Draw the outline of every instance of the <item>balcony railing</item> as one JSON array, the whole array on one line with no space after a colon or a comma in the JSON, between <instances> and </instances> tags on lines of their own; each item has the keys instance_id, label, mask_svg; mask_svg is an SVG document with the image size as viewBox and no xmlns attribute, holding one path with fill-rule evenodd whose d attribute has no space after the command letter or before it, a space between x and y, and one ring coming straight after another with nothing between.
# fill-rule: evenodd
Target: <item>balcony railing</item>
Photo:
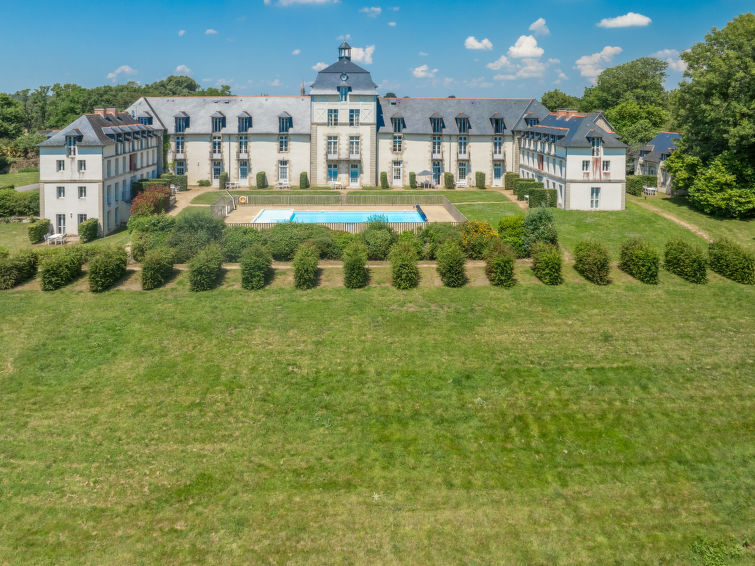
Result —
<instances>
[{"instance_id":1,"label":"balcony railing","mask_svg":"<svg viewBox=\"0 0 755 566\"><path fill-rule=\"evenodd\" d=\"M493 151L493 158L496 159L503 159L503 150L494 148Z\"/></svg>"},{"instance_id":2,"label":"balcony railing","mask_svg":"<svg viewBox=\"0 0 755 566\"><path fill-rule=\"evenodd\" d=\"M210 153L211 159L215 159L217 160L222 159L222 151L217 152L212 150L211 151Z\"/></svg>"},{"instance_id":3,"label":"balcony railing","mask_svg":"<svg viewBox=\"0 0 755 566\"><path fill-rule=\"evenodd\" d=\"M239 150L238 154L238 158L241 159L249 159L249 155L248 150Z\"/></svg>"},{"instance_id":4,"label":"balcony railing","mask_svg":"<svg viewBox=\"0 0 755 566\"><path fill-rule=\"evenodd\" d=\"M327 159L330 160L337 160L339 159L337 150L331 151L333 150L328 150L327 153Z\"/></svg>"},{"instance_id":5,"label":"balcony railing","mask_svg":"<svg viewBox=\"0 0 755 566\"><path fill-rule=\"evenodd\" d=\"M469 159L469 153L468 149L459 149L458 152L458 159L462 159L465 160Z\"/></svg>"},{"instance_id":6,"label":"balcony railing","mask_svg":"<svg viewBox=\"0 0 755 566\"><path fill-rule=\"evenodd\" d=\"M182 148L176 148L174 153L175 155L175 159L177 159L182 160L186 158L185 150Z\"/></svg>"},{"instance_id":7,"label":"balcony railing","mask_svg":"<svg viewBox=\"0 0 755 566\"><path fill-rule=\"evenodd\" d=\"M354 151L350 149L349 155L349 159L353 161L362 159L361 158L361 154L359 150Z\"/></svg>"},{"instance_id":8,"label":"balcony railing","mask_svg":"<svg viewBox=\"0 0 755 566\"><path fill-rule=\"evenodd\" d=\"M432 152L432 159L442 159L442 151L439 149L433 149Z\"/></svg>"}]
</instances>

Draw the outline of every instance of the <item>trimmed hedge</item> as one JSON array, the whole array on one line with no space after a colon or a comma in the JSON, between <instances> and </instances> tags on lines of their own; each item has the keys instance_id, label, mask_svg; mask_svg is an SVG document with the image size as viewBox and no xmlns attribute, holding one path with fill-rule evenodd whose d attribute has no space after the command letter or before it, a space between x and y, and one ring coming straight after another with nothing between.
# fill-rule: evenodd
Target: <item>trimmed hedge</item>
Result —
<instances>
[{"instance_id":1,"label":"trimmed hedge","mask_svg":"<svg viewBox=\"0 0 755 566\"><path fill-rule=\"evenodd\" d=\"M304 189L309 188L310 184L309 183L308 176L306 172L303 171L300 173L299 186L300 189Z\"/></svg>"},{"instance_id":2,"label":"trimmed hedge","mask_svg":"<svg viewBox=\"0 0 755 566\"><path fill-rule=\"evenodd\" d=\"M710 266L713 271L736 282L750 285L755 284L755 256L747 252L741 247L733 241L726 239L721 239L709 244L708 253Z\"/></svg>"},{"instance_id":3,"label":"trimmed hedge","mask_svg":"<svg viewBox=\"0 0 755 566\"><path fill-rule=\"evenodd\" d=\"M44 291L50 291L55 290L68 284L81 275L85 257L84 251L76 247L70 247L44 255L40 264L40 275L41 289Z\"/></svg>"},{"instance_id":4,"label":"trimmed hedge","mask_svg":"<svg viewBox=\"0 0 755 566\"><path fill-rule=\"evenodd\" d=\"M177 190L184 191L188 189L188 179L186 175L180 175L165 173L160 175L160 179L164 179L168 182L168 186L173 185L175 186Z\"/></svg>"},{"instance_id":5,"label":"trimmed hedge","mask_svg":"<svg viewBox=\"0 0 755 566\"><path fill-rule=\"evenodd\" d=\"M125 249L117 247L112 247L99 250L95 254L88 262L88 274L90 291L95 292L101 292L107 290L120 280L126 272L127 256Z\"/></svg>"},{"instance_id":6,"label":"trimmed hedge","mask_svg":"<svg viewBox=\"0 0 755 566\"><path fill-rule=\"evenodd\" d=\"M78 229L80 241L81 243L85 243L90 242L98 238L98 218L90 218L79 224Z\"/></svg>"},{"instance_id":7,"label":"trimmed hedge","mask_svg":"<svg viewBox=\"0 0 755 566\"><path fill-rule=\"evenodd\" d=\"M444 188L447 189L455 189L455 181L453 173L449 172L445 172L443 176Z\"/></svg>"},{"instance_id":8,"label":"trimmed hedge","mask_svg":"<svg viewBox=\"0 0 755 566\"><path fill-rule=\"evenodd\" d=\"M28 234L30 242L34 244L44 241L44 236L48 234L51 224L48 219L41 219L37 221L32 223L28 227Z\"/></svg>"},{"instance_id":9,"label":"trimmed hedge","mask_svg":"<svg viewBox=\"0 0 755 566\"><path fill-rule=\"evenodd\" d=\"M261 171L256 174L256 184L257 188L263 189L268 187L268 183L265 171Z\"/></svg>"},{"instance_id":10,"label":"trimmed hedge","mask_svg":"<svg viewBox=\"0 0 755 566\"><path fill-rule=\"evenodd\" d=\"M351 289L362 288L368 284L369 278L369 272L366 266L368 256L366 247L361 241L352 241L346 248L343 253L343 264L344 286Z\"/></svg>"},{"instance_id":11,"label":"trimmed hedge","mask_svg":"<svg viewBox=\"0 0 755 566\"><path fill-rule=\"evenodd\" d=\"M395 231L387 223L380 221L368 222L368 225L362 233L361 238L368 250L368 258L371 260L385 260L388 256L392 246L397 238Z\"/></svg>"},{"instance_id":12,"label":"trimmed hedge","mask_svg":"<svg viewBox=\"0 0 755 566\"><path fill-rule=\"evenodd\" d=\"M12 256L5 254L0 257L0 289L9 289L34 277L37 271L38 258L36 253L31 250L23 250Z\"/></svg>"},{"instance_id":13,"label":"trimmed hedge","mask_svg":"<svg viewBox=\"0 0 755 566\"><path fill-rule=\"evenodd\" d=\"M486 256L486 266L485 271L488 279L492 285L503 287L511 287L515 285L514 271L515 259L512 251L504 242L500 241L491 245Z\"/></svg>"},{"instance_id":14,"label":"trimmed hedge","mask_svg":"<svg viewBox=\"0 0 755 566\"><path fill-rule=\"evenodd\" d=\"M499 236L502 242L509 246L517 258L522 258L527 257L527 249L525 245L525 231L524 216L520 214L502 217L499 221L498 228Z\"/></svg>"},{"instance_id":15,"label":"trimmed hedge","mask_svg":"<svg viewBox=\"0 0 755 566\"><path fill-rule=\"evenodd\" d=\"M610 259L606 247L596 240L585 240L580 242L576 245L574 250L575 262L574 266L576 271L582 275L587 280L597 285L606 285L610 283L609 275L610 271Z\"/></svg>"},{"instance_id":16,"label":"trimmed hedge","mask_svg":"<svg viewBox=\"0 0 755 566\"><path fill-rule=\"evenodd\" d=\"M461 287L466 283L467 279L465 269L466 258L460 246L455 242L451 241L447 241L439 247L437 254L437 270L443 284L448 287Z\"/></svg>"},{"instance_id":17,"label":"trimmed hedge","mask_svg":"<svg viewBox=\"0 0 755 566\"><path fill-rule=\"evenodd\" d=\"M212 184L210 180L199 180L198 182L198 186L203 187L210 187Z\"/></svg>"},{"instance_id":18,"label":"trimmed hedge","mask_svg":"<svg viewBox=\"0 0 755 566\"><path fill-rule=\"evenodd\" d=\"M416 176L416 172L410 172L409 175L409 182L410 188L415 189L417 188Z\"/></svg>"},{"instance_id":19,"label":"trimmed hedge","mask_svg":"<svg viewBox=\"0 0 755 566\"><path fill-rule=\"evenodd\" d=\"M272 256L267 248L257 242L243 251L240 262L242 282L242 288L249 290L258 290L263 288L266 282L270 277L272 270Z\"/></svg>"},{"instance_id":20,"label":"trimmed hedge","mask_svg":"<svg viewBox=\"0 0 755 566\"><path fill-rule=\"evenodd\" d=\"M263 241L263 236L259 231L251 227L241 226L226 226L222 234L221 245L223 249L225 262L234 263L239 262L243 252L248 248L255 244L261 244Z\"/></svg>"},{"instance_id":21,"label":"trimmed hedge","mask_svg":"<svg viewBox=\"0 0 755 566\"><path fill-rule=\"evenodd\" d=\"M660 260L657 251L644 241L637 238L628 239L621 247L619 267L620 269L641 282L649 284L658 284L658 273Z\"/></svg>"},{"instance_id":22,"label":"trimmed hedge","mask_svg":"<svg viewBox=\"0 0 755 566\"><path fill-rule=\"evenodd\" d=\"M160 247L151 250L145 254L142 265L141 278L142 290L151 290L162 286L169 280L173 273L173 255L170 249L164 247Z\"/></svg>"},{"instance_id":23,"label":"trimmed hedge","mask_svg":"<svg viewBox=\"0 0 755 566\"><path fill-rule=\"evenodd\" d=\"M380 175L380 188L383 189L387 189L389 188L388 177L387 173L385 172L381 172Z\"/></svg>"},{"instance_id":24,"label":"trimmed hedge","mask_svg":"<svg viewBox=\"0 0 755 566\"><path fill-rule=\"evenodd\" d=\"M482 172L477 171L479 172L475 172L475 185L477 189L485 189L486 187L486 181L485 174L486 173Z\"/></svg>"},{"instance_id":25,"label":"trimmed hedge","mask_svg":"<svg viewBox=\"0 0 755 566\"><path fill-rule=\"evenodd\" d=\"M497 235L488 222L482 221L467 221L462 224L460 228L462 248L469 259L483 259L489 246L497 239Z\"/></svg>"},{"instance_id":26,"label":"trimmed hedge","mask_svg":"<svg viewBox=\"0 0 755 566\"><path fill-rule=\"evenodd\" d=\"M644 186L651 187L656 187L657 183L657 177L653 175L628 175L626 178L626 193L636 196L642 196Z\"/></svg>"},{"instance_id":27,"label":"trimmed hedge","mask_svg":"<svg viewBox=\"0 0 755 566\"><path fill-rule=\"evenodd\" d=\"M538 182L533 179L519 179L515 181L515 185L514 192L517 196L517 200L521 201L525 200L525 195L532 197L532 189L544 189L544 186L542 182Z\"/></svg>"},{"instance_id":28,"label":"trimmed hedge","mask_svg":"<svg viewBox=\"0 0 755 566\"><path fill-rule=\"evenodd\" d=\"M548 285L558 285L562 283L563 279L561 274L562 268L562 261L561 250L555 245L542 242L538 242L532 248L532 269L536 277L544 283Z\"/></svg>"},{"instance_id":29,"label":"trimmed hedge","mask_svg":"<svg viewBox=\"0 0 755 566\"><path fill-rule=\"evenodd\" d=\"M319 253L315 245L309 242L305 242L299 246L293 259L294 279L295 288L304 290L313 288L317 285Z\"/></svg>"},{"instance_id":30,"label":"trimmed hedge","mask_svg":"<svg viewBox=\"0 0 755 566\"><path fill-rule=\"evenodd\" d=\"M517 173L513 172L507 172L504 176L504 188L507 190L514 190L516 181L520 179L520 177Z\"/></svg>"},{"instance_id":31,"label":"trimmed hedge","mask_svg":"<svg viewBox=\"0 0 755 566\"><path fill-rule=\"evenodd\" d=\"M191 291L199 292L213 289L218 283L222 270L223 256L221 248L216 243L212 243L204 248L192 258L188 265L189 269L189 287Z\"/></svg>"},{"instance_id":32,"label":"trimmed hedge","mask_svg":"<svg viewBox=\"0 0 755 566\"><path fill-rule=\"evenodd\" d=\"M219 189L221 190L225 190L228 182L229 180L229 174L226 172L221 172L219 176Z\"/></svg>"},{"instance_id":33,"label":"trimmed hedge","mask_svg":"<svg viewBox=\"0 0 755 566\"><path fill-rule=\"evenodd\" d=\"M557 196L556 189L535 187L528 188L529 200L529 208L548 207L555 208L557 205Z\"/></svg>"},{"instance_id":34,"label":"trimmed hedge","mask_svg":"<svg viewBox=\"0 0 755 566\"><path fill-rule=\"evenodd\" d=\"M412 243L407 241L400 241L395 244L391 250L389 258L391 262L392 284L395 288L404 290L418 287L420 277L419 269L417 263L416 249Z\"/></svg>"},{"instance_id":35,"label":"trimmed hedge","mask_svg":"<svg viewBox=\"0 0 755 566\"><path fill-rule=\"evenodd\" d=\"M0 189L0 217L25 216L38 216L40 209L40 202L39 190L23 192L16 191L11 185L11 187Z\"/></svg>"},{"instance_id":36,"label":"trimmed hedge","mask_svg":"<svg viewBox=\"0 0 755 566\"><path fill-rule=\"evenodd\" d=\"M707 262L704 252L699 248L679 239L674 239L667 242L664 251L664 268L668 271L692 283L703 284L707 282L706 266Z\"/></svg>"}]
</instances>

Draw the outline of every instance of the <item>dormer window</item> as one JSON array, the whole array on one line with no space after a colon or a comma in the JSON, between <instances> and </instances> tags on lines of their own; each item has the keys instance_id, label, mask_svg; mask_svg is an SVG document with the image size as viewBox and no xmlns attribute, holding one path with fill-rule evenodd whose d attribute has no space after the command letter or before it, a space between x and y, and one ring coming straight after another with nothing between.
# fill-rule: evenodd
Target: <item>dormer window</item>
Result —
<instances>
[{"instance_id":1,"label":"dormer window","mask_svg":"<svg viewBox=\"0 0 755 566\"><path fill-rule=\"evenodd\" d=\"M526 118L525 121L526 125L529 126L535 126L539 124L539 119L537 118Z\"/></svg>"},{"instance_id":2,"label":"dormer window","mask_svg":"<svg viewBox=\"0 0 755 566\"><path fill-rule=\"evenodd\" d=\"M66 152L67 156L72 156L76 154L76 136L70 135L65 137Z\"/></svg>"},{"instance_id":3,"label":"dormer window","mask_svg":"<svg viewBox=\"0 0 755 566\"><path fill-rule=\"evenodd\" d=\"M350 87L344 86L339 86L338 89L339 96L339 100L340 102L344 102L348 100L348 96L350 89L351 91Z\"/></svg>"},{"instance_id":4,"label":"dormer window","mask_svg":"<svg viewBox=\"0 0 755 566\"><path fill-rule=\"evenodd\" d=\"M282 113L284 114L279 115L279 133L288 133L292 126L292 117L286 113Z\"/></svg>"},{"instance_id":5,"label":"dormer window","mask_svg":"<svg viewBox=\"0 0 755 566\"><path fill-rule=\"evenodd\" d=\"M221 132L226 125L226 121L225 116L220 116L214 115L212 118L212 132L215 133Z\"/></svg>"},{"instance_id":6,"label":"dormer window","mask_svg":"<svg viewBox=\"0 0 755 566\"><path fill-rule=\"evenodd\" d=\"M390 119L392 124L394 134L395 133L401 133L405 127L404 119L401 117L394 117Z\"/></svg>"},{"instance_id":7,"label":"dormer window","mask_svg":"<svg viewBox=\"0 0 755 566\"><path fill-rule=\"evenodd\" d=\"M456 119L458 130L460 134L467 134L470 128L469 121L468 117L464 116L456 117Z\"/></svg>"},{"instance_id":8,"label":"dormer window","mask_svg":"<svg viewBox=\"0 0 755 566\"><path fill-rule=\"evenodd\" d=\"M151 125L153 124L153 120L152 116L142 116L138 117L138 123L142 125Z\"/></svg>"},{"instance_id":9,"label":"dormer window","mask_svg":"<svg viewBox=\"0 0 755 566\"><path fill-rule=\"evenodd\" d=\"M249 131L252 127L252 120L251 116L245 115L238 117L238 133L245 133Z\"/></svg>"},{"instance_id":10,"label":"dormer window","mask_svg":"<svg viewBox=\"0 0 755 566\"><path fill-rule=\"evenodd\" d=\"M179 116L175 118L175 133L181 133L185 131L185 130L189 128L190 120L188 116Z\"/></svg>"},{"instance_id":11,"label":"dormer window","mask_svg":"<svg viewBox=\"0 0 755 566\"><path fill-rule=\"evenodd\" d=\"M504 120L500 118L495 118L494 120L493 118L493 123L494 133L497 134L503 134L505 129L505 127Z\"/></svg>"},{"instance_id":12,"label":"dormer window","mask_svg":"<svg viewBox=\"0 0 755 566\"><path fill-rule=\"evenodd\" d=\"M433 133L441 133L444 127L444 123L442 117L431 117L430 119Z\"/></svg>"}]
</instances>

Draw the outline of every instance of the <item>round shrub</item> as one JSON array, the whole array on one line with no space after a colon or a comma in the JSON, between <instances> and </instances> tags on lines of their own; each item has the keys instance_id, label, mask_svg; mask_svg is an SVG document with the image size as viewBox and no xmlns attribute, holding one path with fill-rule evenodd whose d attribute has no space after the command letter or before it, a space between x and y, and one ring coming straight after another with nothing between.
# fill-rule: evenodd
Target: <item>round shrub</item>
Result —
<instances>
[{"instance_id":1,"label":"round shrub","mask_svg":"<svg viewBox=\"0 0 755 566\"><path fill-rule=\"evenodd\" d=\"M46 234L48 234L51 225L49 219L41 219L28 225L28 233L29 239L32 244L35 244L43 241Z\"/></svg>"},{"instance_id":2,"label":"round shrub","mask_svg":"<svg viewBox=\"0 0 755 566\"><path fill-rule=\"evenodd\" d=\"M85 256L81 249L74 247L69 248L46 254L40 263L40 277L41 287L43 291L48 291L55 290L71 282L81 274Z\"/></svg>"},{"instance_id":3,"label":"round shrub","mask_svg":"<svg viewBox=\"0 0 755 566\"><path fill-rule=\"evenodd\" d=\"M726 239L721 239L709 244L708 254L710 266L713 271L736 282L750 285L755 284L755 256L747 252L733 241Z\"/></svg>"},{"instance_id":4,"label":"round shrub","mask_svg":"<svg viewBox=\"0 0 755 566\"><path fill-rule=\"evenodd\" d=\"M645 242L637 238L633 238L626 241L622 246L620 256L619 268L636 279L644 283L651 284L658 284L658 272L660 260L657 252Z\"/></svg>"},{"instance_id":5,"label":"round shrub","mask_svg":"<svg viewBox=\"0 0 755 566\"><path fill-rule=\"evenodd\" d=\"M216 243L211 243L196 254L189 263L189 285L191 291L204 291L212 289L216 286L220 278L222 271L223 255L220 246Z\"/></svg>"},{"instance_id":6,"label":"round shrub","mask_svg":"<svg viewBox=\"0 0 755 566\"><path fill-rule=\"evenodd\" d=\"M579 273L586 279L591 282L598 285L606 285L610 283L609 275L610 269L610 260L607 249L600 242L593 240L585 240L578 243L575 247L575 270Z\"/></svg>"},{"instance_id":7,"label":"round shrub","mask_svg":"<svg viewBox=\"0 0 755 566\"><path fill-rule=\"evenodd\" d=\"M664 268L668 271L692 283L703 284L707 282L706 259L704 252L699 248L679 239L674 239L667 242L664 251Z\"/></svg>"},{"instance_id":8,"label":"round shrub","mask_svg":"<svg viewBox=\"0 0 755 566\"><path fill-rule=\"evenodd\" d=\"M132 233L136 231L162 233L166 234L172 231L175 226L176 221L176 217L166 215L166 213L146 216L133 216L129 218L127 225L128 232Z\"/></svg>"},{"instance_id":9,"label":"round shrub","mask_svg":"<svg viewBox=\"0 0 755 566\"><path fill-rule=\"evenodd\" d=\"M166 241L167 245L173 249L175 263L185 263L210 243L220 241L224 227L223 219L213 217L209 212L203 210L186 212L176 218L175 226Z\"/></svg>"},{"instance_id":10,"label":"round shrub","mask_svg":"<svg viewBox=\"0 0 755 566\"><path fill-rule=\"evenodd\" d=\"M484 189L486 188L486 184L485 173L483 172L477 171L479 172L475 172L475 185L477 189Z\"/></svg>"},{"instance_id":11,"label":"round shrub","mask_svg":"<svg viewBox=\"0 0 755 566\"><path fill-rule=\"evenodd\" d=\"M35 276L37 269L38 258L36 253L31 250L23 250L12 256L7 254L0 256L0 289L9 289Z\"/></svg>"},{"instance_id":12,"label":"round shrub","mask_svg":"<svg viewBox=\"0 0 755 566\"><path fill-rule=\"evenodd\" d=\"M533 245L531 252L532 260L532 269L536 277L544 283L548 285L560 285L563 281L561 273L562 265L561 251L557 246L542 242L538 242Z\"/></svg>"},{"instance_id":13,"label":"round shrub","mask_svg":"<svg viewBox=\"0 0 755 566\"><path fill-rule=\"evenodd\" d=\"M296 225L287 221L286 223L277 224L264 233L266 243L269 248L274 259L278 261L290 261L293 257L301 241Z\"/></svg>"},{"instance_id":14,"label":"round shrub","mask_svg":"<svg viewBox=\"0 0 755 566\"><path fill-rule=\"evenodd\" d=\"M361 236L368 250L368 258L371 260L386 260L393 244L396 240L396 235L394 230L387 224L381 221L369 222Z\"/></svg>"},{"instance_id":15,"label":"round shrub","mask_svg":"<svg viewBox=\"0 0 755 566\"><path fill-rule=\"evenodd\" d=\"M151 290L162 286L169 280L173 273L173 255L170 249L165 247L161 247L150 250L145 254L142 265L141 278L142 290Z\"/></svg>"},{"instance_id":16,"label":"round shrub","mask_svg":"<svg viewBox=\"0 0 755 566\"><path fill-rule=\"evenodd\" d=\"M455 182L453 173L449 172L445 172L443 176L443 178L444 188L447 189L452 190L450 189L455 189Z\"/></svg>"},{"instance_id":17,"label":"round shrub","mask_svg":"<svg viewBox=\"0 0 755 566\"><path fill-rule=\"evenodd\" d=\"M117 247L112 247L99 250L88 262L88 267L89 287L91 292L101 292L107 290L120 280L124 275L126 271L127 261L127 254L124 248Z\"/></svg>"},{"instance_id":18,"label":"round shrub","mask_svg":"<svg viewBox=\"0 0 755 566\"><path fill-rule=\"evenodd\" d=\"M94 240L98 237L98 222L97 218L90 218L79 224L78 228L80 240L81 243L85 243L90 242Z\"/></svg>"},{"instance_id":19,"label":"round shrub","mask_svg":"<svg viewBox=\"0 0 755 566\"><path fill-rule=\"evenodd\" d=\"M396 239L396 242L406 242L414 247L418 258L422 257L423 250L423 246L421 242L417 236L411 231L402 231Z\"/></svg>"},{"instance_id":20,"label":"round shrub","mask_svg":"<svg viewBox=\"0 0 755 566\"><path fill-rule=\"evenodd\" d=\"M500 239L512 250L516 257L521 258L527 257L527 251L525 245L525 233L524 216L520 214L503 217L499 220L498 231Z\"/></svg>"},{"instance_id":21,"label":"round shrub","mask_svg":"<svg viewBox=\"0 0 755 566\"><path fill-rule=\"evenodd\" d=\"M466 257L457 242L449 241L440 246L437 253L437 271L444 285L448 287L462 287L467 281L465 270Z\"/></svg>"},{"instance_id":22,"label":"round shrub","mask_svg":"<svg viewBox=\"0 0 755 566\"><path fill-rule=\"evenodd\" d=\"M416 174L415 172L410 172L409 175L409 180L410 188L413 189L417 189Z\"/></svg>"},{"instance_id":23,"label":"round shrub","mask_svg":"<svg viewBox=\"0 0 755 566\"><path fill-rule=\"evenodd\" d=\"M527 214L524 220L525 235L524 242L524 248L527 256L531 255L531 249L534 244L538 242L542 242L554 245L558 245L558 238L554 218L552 211L546 208L537 208Z\"/></svg>"},{"instance_id":24,"label":"round shrub","mask_svg":"<svg viewBox=\"0 0 755 566\"><path fill-rule=\"evenodd\" d=\"M253 245L262 243L263 238L260 232L252 227L240 226L226 226L223 232L221 243L224 253L224 258L226 262L236 263L240 261L243 251Z\"/></svg>"},{"instance_id":25,"label":"round shrub","mask_svg":"<svg viewBox=\"0 0 755 566\"><path fill-rule=\"evenodd\" d=\"M460 230L462 247L466 255L471 259L483 259L489 247L497 238L497 234L488 222L480 221L467 221L462 224Z\"/></svg>"},{"instance_id":26,"label":"round shrub","mask_svg":"<svg viewBox=\"0 0 755 566\"><path fill-rule=\"evenodd\" d=\"M258 242L243 250L240 263L242 280L242 288L249 290L257 290L262 289L272 273L272 257L269 250Z\"/></svg>"},{"instance_id":27,"label":"round shrub","mask_svg":"<svg viewBox=\"0 0 755 566\"><path fill-rule=\"evenodd\" d=\"M343 257L343 254L346 248L355 240L359 239L357 235L345 231L337 230L333 230L332 233L333 240L340 253L339 252L339 257Z\"/></svg>"},{"instance_id":28,"label":"round shrub","mask_svg":"<svg viewBox=\"0 0 755 566\"><path fill-rule=\"evenodd\" d=\"M293 259L294 277L294 284L297 289L310 289L316 286L318 275L318 267L319 253L316 247L312 243L306 242L299 246Z\"/></svg>"},{"instance_id":29,"label":"round shrub","mask_svg":"<svg viewBox=\"0 0 755 566\"><path fill-rule=\"evenodd\" d=\"M263 189L268 187L268 183L265 171L261 171L256 174L256 184L257 188Z\"/></svg>"},{"instance_id":30,"label":"round shrub","mask_svg":"<svg viewBox=\"0 0 755 566\"><path fill-rule=\"evenodd\" d=\"M486 255L486 275L491 284L495 286L506 287L511 287L515 285L514 270L515 261L514 254L510 248L503 242L495 242L489 249Z\"/></svg>"},{"instance_id":31,"label":"round shrub","mask_svg":"<svg viewBox=\"0 0 755 566\"><path fill-rule=\"evenodd\" d=\"M353 289L365 287L369 279L369 272L366 266L368 256L366 246L360 241L353 241L345 249L343 255L344 287Z\"/></svg>"},{"instance_id":32,"label":"round shrub","mask_svg":"<svg viewBox=\"0 0 755 566\"><path fill-rule=\"evenodd\" d=\"M396 243L392 248L389 257L391 262L392 276L392 284L395 288L404 290L414 288L418 286L420 277L419 269L417 265L417 258L416 249L410 242L404 241Z\"/></svg>"},{"instance_id":33,"label":"round shrub","mask_svg":"<svg viewBox=\"0 0 755 566\"><path fill-rule=\"evenodd\" d=\"M447 241L453 241L461 246L461 235L458 229L454 225L443 223L430 223L423 229L419 235L419 241L422 246L422 252L419 256L425 259L436 259L436 254L440 245Z\"/></svg>"},{"instance_id":34,"label":"round shrub","mask_svg":"<svg viewBox=\"0 0 755 566\"><path fill-rule=\"evenodd\" d=\"M387 173L385 172L381 172L380 175L380 188L383 189L387 189L389 188L388 177Z\"/></svg>"}]
</instances>

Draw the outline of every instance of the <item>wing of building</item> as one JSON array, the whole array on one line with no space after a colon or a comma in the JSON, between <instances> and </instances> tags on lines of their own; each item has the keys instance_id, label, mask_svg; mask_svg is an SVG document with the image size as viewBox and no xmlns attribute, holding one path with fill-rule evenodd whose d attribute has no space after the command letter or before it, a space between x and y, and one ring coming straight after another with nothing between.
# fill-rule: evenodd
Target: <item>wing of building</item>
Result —
<instances>
[{"instance_id":1,"label":"wing of building","mask_svg":"<svg viewBox=\"0 0 755 566\"><path fill-rule=\"evenodd\" d=\"M673 151L677 148L676 144L682 137L682 133L672 132L660 132L646 145L641 148L638 158L635 163L635 174L656 176L658 190L665 193L670 193L671 189L672 178L663 165L665 161Z\"/></svg>"},{"instance_id":2,"label":"wing of building","mask_svg":"<svg viewBox=\"0 0 755 566\"><path fill-rule=\"evenodd\" d=\"M77 219L98 215L105 234L127 220L128 209L123 197L136 179L157 175L165 168L186 176L191 186L205 180L217 185L222 172L241 187L256 186L257 174L264 173L269 184L287 187L298 185L303 174L313 186L353 187L378 186L383 172L392 186L408 186L413 172L418 180L441 185L445 173L451 173L458 188L473 185L476 173L484 172L487 186L501 187L506 171L542 180L547 187L557 189L559 206L566 208L613 210L624 207L624 172L626 149L601 113L583 114L571 111L551 113L535 99L405 98L380 98L370 72L351 61L351 47L345 42L338 48L338 61L318 73L307 96L275 96L142 97L121 114L110 108L82 117L40 145L44 214L56 223L59 215L67 215L64 231L76 234ZM68 199L79 191L69 186L97 192L97 201L83 206L82 201ZM92 156L85 173L76 168L77 156ZM170 141L164 162L160 147L161 134ZM94 185L75 185L81 180Z\"/></svg>"}]
</instances>

